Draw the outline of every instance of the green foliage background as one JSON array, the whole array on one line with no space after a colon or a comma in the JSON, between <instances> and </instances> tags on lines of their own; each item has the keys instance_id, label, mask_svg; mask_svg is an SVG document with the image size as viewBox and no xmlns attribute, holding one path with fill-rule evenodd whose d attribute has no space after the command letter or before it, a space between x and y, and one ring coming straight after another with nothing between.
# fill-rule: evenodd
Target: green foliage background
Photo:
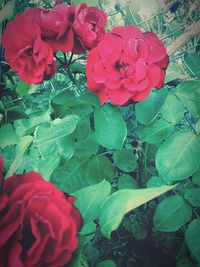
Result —
<instances>
[{"instance_id":1,"label":"green foliage background","mask_svg":"<svg viewBox=\"0 0 200 267\"><path fill-rule=\"evenodd\" d=\"M153 90L145 101L127 106L118 107L108 103L101 107L97 97L86 89L85 62L86 55L76 61L70 66L78 87L62 71L49 81L37 86L30 86L20 81L5 62L2 50L1 55L0 145L1 153L4 159L6 176L33 170L41 173L44 178L52 182L60 189L77 197L76 205L83 216L84 225L79 235L79 246L69 266L73 267L86 266L109 267L155 267L194 267L200 265L200 151L200 104L199 37L197 36L190 40L171 57L167 73L165 86L159 90ZM90 0L87 4L97 5L104 9L109 15L108 29L118 25L135 24L143 30L156 32L167 46L184 33L183 25L199 21L198 8L192 12L191 18L186 15L192 3L180 1L176 12L170 12L171 3L166 6L159 0L153 10L149 10L149 14L141 13L139 2L124 2L96 1ZM17 1L14 7L14 16L29 6L51 6L53 1ZM5 20L0 26L5 26Z\"/></svg>"}]
</instances>

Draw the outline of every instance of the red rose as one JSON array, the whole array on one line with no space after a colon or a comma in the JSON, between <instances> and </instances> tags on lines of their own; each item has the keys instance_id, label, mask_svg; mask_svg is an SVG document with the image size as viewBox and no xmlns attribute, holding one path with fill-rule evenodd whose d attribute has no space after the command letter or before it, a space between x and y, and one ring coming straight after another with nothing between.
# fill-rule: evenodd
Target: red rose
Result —
<instances>
[{"instance_id":1,"label":"red rose","mask_svg":"<svg viewBox=\"0 0 200 267\"><path fill-rule=\"evenodd\" d=\"M102 38L105 33L105 28L107 20L107 16L103 11L96 7L89 7L85 4L81 4L81 5L76 7L75 11L75 15L73 24L73 28L75 33L74 53L76 53L80 54L87 50L89 50L95 47L99 42Z\"/></svg>"},{"instance_id":2,"label":"red rose","mask_svg":"<svg viewBox=\"0 0 200 267\"><path fill-rule=\"evenodd\" d=\"M41 29L42 35L42 39L49 43L53 49L54 53L60 50L65 53L66 52L72 51L74 44L74 35L72 27L72 24L74 20L74 15L75 5L68 6L67 4L58 2L54 7L53 9L49 10L42 9L40 12L39 19L38 23L39 22Z\"/></svg>"},{"instance_id":3,"label":"red rose","mask_svg":"<svg viewBox=\"0 0 200 267\"><path fill-rule=\"evenodd\" d=\"M77 247L78 240L76 236L77 232L81 225L81 217L79 212L73 205L75 198L71 196L65 196L63 192L56 188L52 183L44 181L38 173L30 172L24 175L14 175L4 181L3 188L1 179L2 173L2 169L0 172L0 225L0 267L34 267L38 266L59 267L64 265L69 262L73 253ZM1 168L3 166L0 161Z\"/></svg>"},{"instance_id":4,"label":"red rose","mask_svg":"<svg viewBox=\"0 0 200 267\"><path fill-rule=\"evenodd\" d=\"M40 11L39 23L41 28L42 34L42 39L49 43L52 47L55 53L59 50L63 52L67 52L71 51L75 54L80 54L96 46L102 37L105 32L105 28L107 17L105 13L99 9L95 7L89 7L85 4L78 6L75 3L70 6L64 3L57 2L53 9L49 10L44 10L44 9Z\"/></svg>"},{"instance_id":5,"label":"red rose","mask_svg":"<svg viewBox=\"0 0 200 267\"><path fill-rule=\"evenodd\" d=\"M168 55L166 54L166 50L163 44L154 33L142 33L136 26L122 26L114 28L111 32L106 34L98 46L91 50L88 55L86 67L87 83L88 87L91 91L96 92L101 101L102 104L108 100L115 104L122 105L126 103L130 100L137 101L143 101L154 87L159 88L163 86L165 75L165 70L168 65Z\"/></svg>"},{"instance_id":6,"label":"red rose","mask_svg":"<svg viewBox=\"0 0 200 267\"><path fill-rule=\"evenodd\" d=\"M44 79L48 79L54 75L56 71L56 66L53 59L53 53L52 49L49 44L41 40L41 31L39 26L36 22L36 18L38 13L38 9L33 9L31 8L26 10L23 14L17 16L13 21L9 22L4 33L2 37L2 44L5 49L5 57L7 61L11 67L19 76L24 82L31 84L37 84L41 83Z\"/></svg>"}]
</instances>

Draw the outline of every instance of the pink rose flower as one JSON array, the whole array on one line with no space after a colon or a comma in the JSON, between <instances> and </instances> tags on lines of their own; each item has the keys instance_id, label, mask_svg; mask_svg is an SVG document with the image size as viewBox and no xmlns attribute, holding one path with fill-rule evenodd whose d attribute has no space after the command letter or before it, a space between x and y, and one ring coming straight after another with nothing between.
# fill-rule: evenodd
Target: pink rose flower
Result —
<instances>
[{"instance_id":1,"label":"pink rose flower","mask_svg":"<svg viewBox=\"0 0 200 267\"><path fill-rule=\"evenodd\" d=\"M29 84L37 84L41 83L44 79L48 79L55 75L56 70L56 66L53 57L53 51L50 45L41 39L41 31L39 26L36 22L36 18L39 11L39 9L35 9L29 8L23 14L19 15L12 21L8 23L5 31L2 37L2 45L5 49L5 58L13 70L19 75L20 79Z\"/></svg>"},{"instance_id":2,"label":"pink rose flower","mask_svg":"<svg viewBox=\"0 0 200 267\"><path fill-rule=\"evenodd\" d=\"M167 68L169 60L166 53L166 49L163 44L153 32L143 33L136 26L122 26L114 28L110 33L107 33L97 46L89 52L86 66L87 84L90 91L96 92L101 101L102 104L109 100L114 104L123 105L127 103L130 99L136 102L144 100L149 94L153 87L160 88L163 86L165 75L165 69Z\"/></svg>"}]
</instances>

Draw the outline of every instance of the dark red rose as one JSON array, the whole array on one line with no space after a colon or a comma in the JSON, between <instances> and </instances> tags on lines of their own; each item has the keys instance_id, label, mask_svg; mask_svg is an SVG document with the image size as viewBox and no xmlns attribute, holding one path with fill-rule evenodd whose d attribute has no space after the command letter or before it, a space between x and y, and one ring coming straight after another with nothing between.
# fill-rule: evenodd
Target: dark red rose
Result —
<instances>
[{"instance_id":1,"label":"dark red rose","mask_svg":"<svg viewBox=\"0 0 200 267\"><path fill-rule=\"evenodd\" d=\"M89 7L85 4L81 4L81 5L76 7L73 25L73 29L75 33L74 49L73 52L77 54L80 54L95 47L99 42L102 38L105 33L105 28L107 20L107 16L103 11L96 7Z\"/></svg>"},{"instance_id":2,"label":"dark red rose","mask_svg":"<svg viewBox=\"0 0 200 267\"><path fill-rule=\"evenodd\" d=\"M114 28L111 32L104 35L104 37L97 46L89 52L86 66L87 84L90 91L96 92L101 101L102 104L109 100L115 104L122 105L131 100L138 102L144 100L149 94L152 88L161 88L164 82L165 72L169 62L168 56L166 53L166 49L163 44L153 32L143 33L136 26L122 26Z\"/></svg>"},{"instance_id":3,"label":"dark red rose","mask_svg":"<svg viewBox=\"0 0 200 267\"><path fill-rule=\"evenodd\" d=\"M29 8L23 14L19 15L12 21L8 23L5 31L2 37L2 44L5 49L5 57L7 61L11 67L19 76L24 82L31 84L37 84L41 83L44 79L48 79L54 75L56 71L56 67L55 63L53 59L53 50L49 44L41 40L41 31L39 26L36 22L36 18L39 11L39 9L35 9Z\"/></svg>"},{"instance_id":4,"label":"dark red rose","mask_svg":"<svg viewBox=\"0 0 200 267\"><path fill-rule=\"evenodd\" d=\"M73 253L77 247L78 241L76 235L82 223L80 213L73 205L75 198L71 196L65 196L63 192L58 189L51 183L45 181L37 172L30 172L24 175L14 175L4 181L3 187L0 193L0 266L3 267L59 267L64 265L69 262ZM2 171L1 169L0 176Z\"/></svg>"},{"instance_id":5,"label":"dark red rose","mask_svg":"<svg viewBox=\"0 0 200 267\"><path fill-rule=\"evenodd\" d=\"M67 52L72 51L74 44L74 33L72 28L72 24L74 20L74 17L75 5L70 6L64 3L57 2L53 9L48 10L42 9L40 11L39 20L40 28L41 26L42 39L49 43L53 49L54 53L60 50L63 52Z\"/></svg>"}]
</instances>

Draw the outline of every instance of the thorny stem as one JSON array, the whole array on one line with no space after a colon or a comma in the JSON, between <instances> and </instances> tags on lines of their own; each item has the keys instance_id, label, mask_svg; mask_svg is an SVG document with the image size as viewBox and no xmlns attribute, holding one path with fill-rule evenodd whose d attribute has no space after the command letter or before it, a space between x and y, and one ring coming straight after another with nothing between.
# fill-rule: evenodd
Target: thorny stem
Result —
<instances>
[{"instance_id":1,"label":"thorny stem","mask_svg":"<svg viewBox=\"0 0 200 267\"><path fill-rule=\"evenodd\" d=\"M79 93L78 91L81 91L81 89L77 82L77 81L71 71L69 67L69 63L65 64L59 57L55 56L55 57L57 60L67 73L70 79L75 85L78 89L77 91L75 87L74 89L75 89L76 96L77 95L78 97Z\"/></svg>"},{"instance_id":2,"label":"thorny stem","mask_svg":"<svg viewBox=\"0 0 200 267\"><path fill-rule=\"evenodd\" d=\"M67 60L66 53L63 53L64 58L64 62L67 66L68 63Z\"/></svg>"},{"instance_id":3,"label":"thorny stem","mask_svg":"<svg viewBox=\"0 0 200 267\"><path fill-rule=\"evenodd\" d=\"M148 145L149 144L145 143L144 156L144 170L145 180L146 182L148 177L147 172L147 159Z\"/></svg>"},{"instance_id":4,"label":"thorny stem","mask_svg":"<svg viewBox=\"0 0 200 267\"><path fill-rule=\"evenodd\" d=\"M68 61L68 67L72 62L73 54L72 52ZM66 58L66 53L65 56Z\"/></svg>"}]
</instances>

